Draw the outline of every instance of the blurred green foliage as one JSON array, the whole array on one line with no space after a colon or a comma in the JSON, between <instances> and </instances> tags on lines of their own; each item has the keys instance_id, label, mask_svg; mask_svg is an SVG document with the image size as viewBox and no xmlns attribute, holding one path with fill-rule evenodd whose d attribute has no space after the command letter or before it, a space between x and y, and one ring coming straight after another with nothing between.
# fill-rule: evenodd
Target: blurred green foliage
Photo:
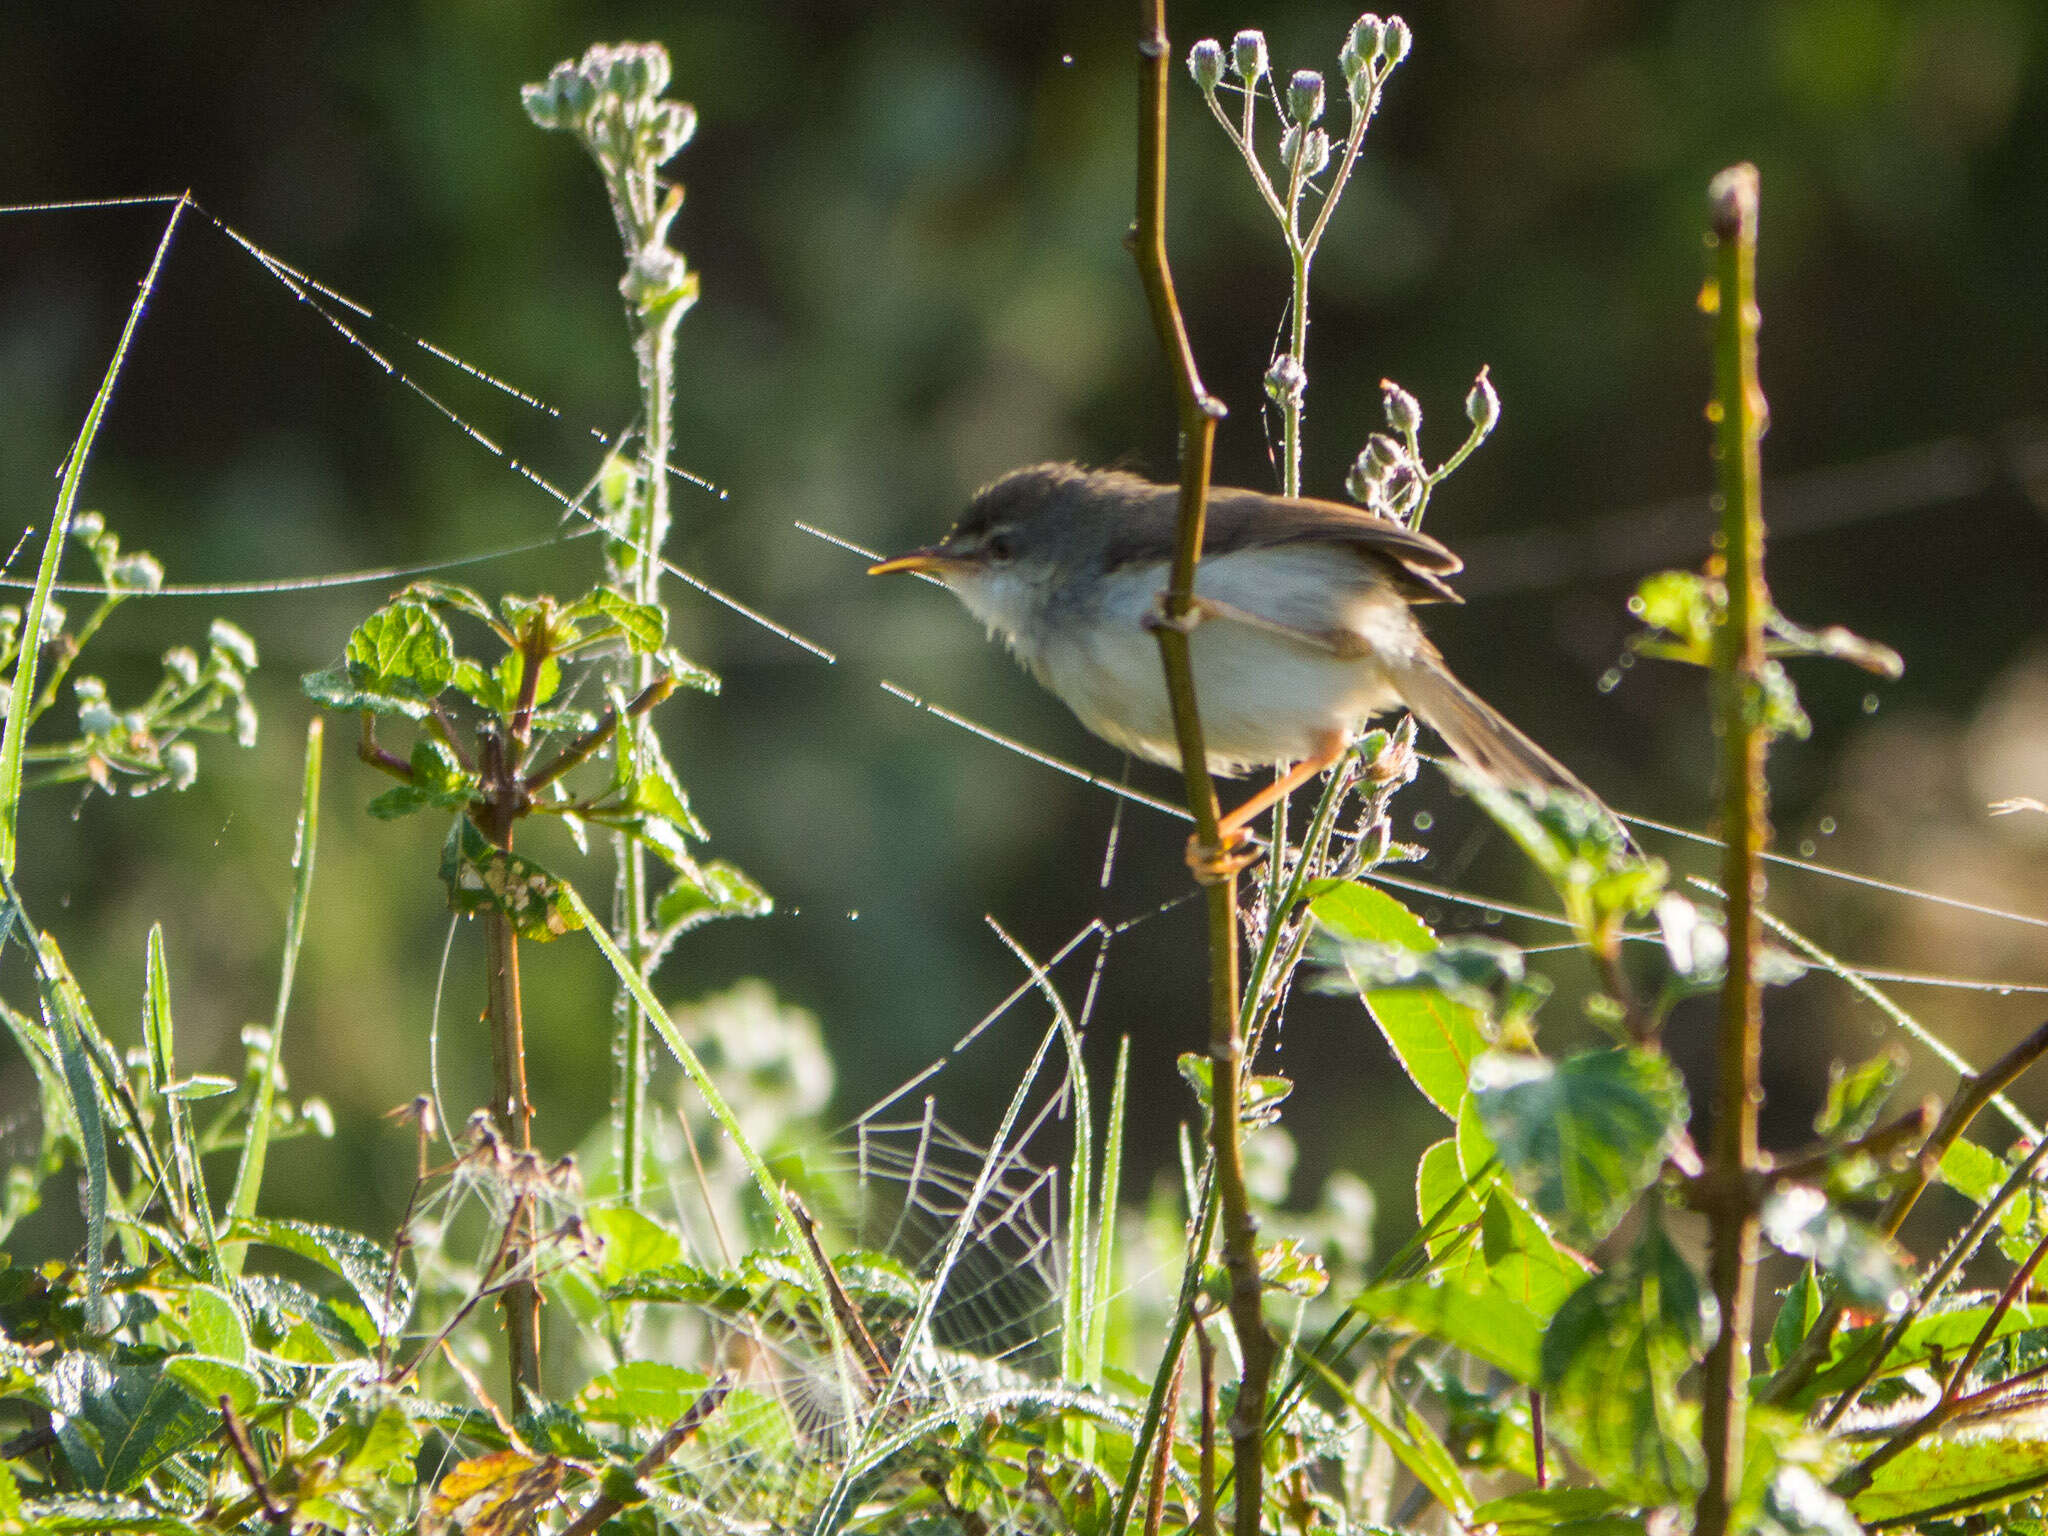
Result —
<instances>
[{"instance_id":1,"label":"blurred green foliage","mask_svg":"<svg viewBox=\"0 0 2048 1536\"><path fill-rule=\"evenodd\" d=\"M10 21L10 203L177 190L376 315L349 323L510 455L573 488L633 410L610 232L586 166L524 121L516 87L597 36L660 38L701 118L676 235L704 282L680 335L676 458L730 497L677 488L673 558L840 654L831 667L708 602L680 595L674 643L727 678L726 696L670 705L663 737L719 847L779 895L782 916L687 937L660 978L663 997L700 998L753 973L821 1016L850 1112L925 1065L1022 977L979 920L988 910L1044 955L1093 916L1132 917L1181 893L1180 829L1130 810L1110 891L1098 889L1109 799L906 707L881 678L1113 776L1120 765L929 592L869 589L859 559L792 528L798 519L875 547L928 537L988 475L1047 456L1170 470L1173 425L1130 262L1131 17L1102 4L505 4L416 9L360 4L40 7ZM1706 488L1697 188L1724 163L1755 159L1768 192L1763 291L1773 474L1906 455L1851 486L1801 483L1772 505L1776 596L1897 644L1910 668L1884 705L1954 726L2040 627L2048 386L2048 16L2023 0L1783 0L1773 4L1448 1L1409 10L1418 39L1319 258L1305 487L1330 496L1380 414L1378 380L1397 376L1443 414L1485 363L1504 402L1496 437L1432 507L1432 529L1468 556L1470 606L1431 621L1461 673L1619 805L1698 824L1709 774L1692 679L1645 665L1597 688L1625 652L1633 578L1704 552L1705 510L1598 521ZM285 578L476 552L547 535L559 511L196 218L181 234L97 450L85 497L177 582ZM235 1070L240 1026L267 1013L287 896L301 673L338 663L354 618L397 581L369 588L216 601L262 648L263 742L209 770L178 809L44 796L24 824L33 888L93 997L135 1002L147 923L164 918L193 1068ZM343 815L378 787L340 763L287 1057L336 1104L341 1148L277 1150L278 1196L371 1231L403 1197L411 1149L372 1117L419 1090L445 923L430 828ZM59 463L162 219L133 208L0 218L0 527L42 522ZM1184 75L1177 76L1172 212L1176 271L1208 385L1228 402L1219 478L1270 486L1278 429L1259 407L1287 277L1256 197ZM1111 944L1093 1034L1134 1034L1131 1188L1169 1162L1167 1124L1186 1110L1169 1065L1198 1035L1193 916L1154 917ZM1352 1004L1302 1001L1279 1048L1320 1068L1291 1108L1310 1165L1409 1166L1430 1126ZM529 965L529 1036L547 1143L569 1145L603 1112L606 973L584 952ZM1864 721L1861 678L1820 668L1800 677L1815 736L1778 754L1781 826L1846 815L1833 762ZM1173 6L1176 42L1262 25L1282 70L1331 57L1353 12L1281 1ZM1436 828L1422 878L1534 894L1501 837L1430 782ZM1824 1003L1794 988L1773 1001L1773 1068L1808 1091L1774 1094L1796 1141L1830 1055ZM127 604L97 642L110 689L141 684L195 611L165 599ZM1012 1080L1021 1038L999 1029L939 1084L959 1122ZM463 574L488 592L578 585L599 551L580 545ZM442 1028L472 1029L481 962L459 938ZM420 336L559 409L542 415L429 357ZM450 1105L484 1096L477 1050L442 1051ZM33 1086L0 1077L0 1114L22 1113ZM1855 942L1848 908L1819 937Z\"/></svg>"}]
</instances>

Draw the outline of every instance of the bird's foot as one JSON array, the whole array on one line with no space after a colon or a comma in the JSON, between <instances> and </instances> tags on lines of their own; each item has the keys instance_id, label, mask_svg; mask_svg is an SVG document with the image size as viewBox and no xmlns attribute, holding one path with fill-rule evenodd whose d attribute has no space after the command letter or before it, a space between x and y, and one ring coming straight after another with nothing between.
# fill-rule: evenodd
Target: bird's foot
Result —
<instances>
[{"instance_id":1,"label":"bird's foot","mask_svg":"<svg viewBox=\"0 0 2048 1536\"><path fill-rule=\"evenodd\" d=\"M1184 858L1197 882L1205 886L1220 884L1259 861L1265 851L1252 842L1249 831L1243 826L1219 827L1219 846L1204 845L1199 832L1189 837Z\"/></svg>"},{"instance_id":2,"label":"bird's foot","mask_svg":"<svg viewBox=\"0 0 2048 1536\"><path fill-rule=\"evenodd\" d=\"M1153 605L1140 622L1149 631L1164 629L1188 635L1209 616L1210 605L1204 598L1193 597L1184 613L1176 615L1168 611L1169 592L1161 591L1155 595Z\"/></svg>"}]
</instances>

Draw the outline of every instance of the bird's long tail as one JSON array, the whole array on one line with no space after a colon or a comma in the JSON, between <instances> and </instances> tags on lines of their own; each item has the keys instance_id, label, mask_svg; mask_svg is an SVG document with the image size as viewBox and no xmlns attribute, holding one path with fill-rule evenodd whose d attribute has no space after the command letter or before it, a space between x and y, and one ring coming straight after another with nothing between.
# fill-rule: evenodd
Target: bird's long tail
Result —
<instances>
[{"instance_id":1,"label":"bird's long tail","mask_svg":"<svg viewBox=\"0 0 2048 1536\"><path fill-rule=\"evenodd\" d=\"M1464 764L1505 786L1541 794L1554 789L1563 789L1608 810L1596 794L1564 766L1456 678L1433 650L1424 649L1405 663L1393 679L1406 705L1441 737Z\"/></svg>"}]
</instances>

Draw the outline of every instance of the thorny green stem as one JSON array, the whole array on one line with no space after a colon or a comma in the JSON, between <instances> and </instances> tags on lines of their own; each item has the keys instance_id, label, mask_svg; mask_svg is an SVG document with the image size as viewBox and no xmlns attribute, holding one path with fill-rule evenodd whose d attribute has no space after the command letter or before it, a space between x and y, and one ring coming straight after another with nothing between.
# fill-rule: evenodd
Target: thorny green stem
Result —
<instances>
[{"instance_id":1,"label":"thorny green stem","mask_svg":"<svg viewBox=\"0 0 2048 1536\"><path fill-rule=\"evenodd\" d=\"M1766 884L1761 856L1768 838L1765 795L1764 628L1770 605L1764 583L1760 448L1766 410L1757 375L1759 313L1754 295L1759 183L1755 167L1743 163L1719 174L1709 188L1716 324L1714 412L1728 606L1716 639L1714 668L1721 739L1727 960L1721 998L1713 1143L1698 1202L1709 1224L1711 1279L1720 1314L1720 1331L1704 1362L1702 1429L1707 1471L1693 1526L1698 1536L1727 1536L1741 1482L1759 1229L1755 1182L1762 1009L1756 962L1763 939L1758 915Z\"/></svg>"},{"instance_id":2,"label":"thorny green stem","mask_svg":"<svg viewBox=\"0 0 2048 1536\"><path fill-rule=\"evenodd\" d=\"M1847 1498L1869 1486L1877 1471L1922 1439L1946 1425L1963 1411L1959 1394L2015 1301L2023 1294L2044 1258L2048 1258L2048 1239L2041 1240L2007 1284L1966 1353L1945 1382L1937 1401L1919 1418L1897 1432L1869 1456L1836 1479L1835 1490Z\"/></svg>"},{"instance_id":3,"label":"thorny green stem","mask_svg":"<svg viewBox=\"0 0 2048 1536\"><path fill-rule=\"evenodd\" d=\"M1978 1113L2048 1052L2048 1022L2043 1023L1997 1061L1978 1072L1966 1076L1912 1165L1879 1214L1876 1225L1887 1236L1895 1235L1935 1174L1944 1155L1960 1140ZM1831 1302L1771 1384L1763 1400L1776 1404L1787 1403L1805 1387L1824 1361L1847 1306L1842 1301Z\"/></svg>"},{"instance_id":4,"label":"thorny green stem","mask_svg":"<svg viewBox=\"0 0 2048 1536\"><path fill-rule=\"evenodd\" d=\"M1986 1202L1917 1291L1911 1303L1897 1316L1872 1352L1855 1384L1840 1395L1820 1423L1823 1430L1835 1426L1876 1376L1905 1331L1940 1294L1974 1254L2001 1210L2023 1189L2029 1186L2048 1155L2048 1141L2042 1142L2015 1167L1999 1190Z\"/></svg>"},{"instance_id":5,"label":"thorny green stem","mask_svg":"<svg viewBox=\"0 0 2048 1536\"><path fill-rule=\"evenodd\" d=\"M1159 342L1173 374L1181 428L1180 524L1170 587L1164 597L1165 622L1155 628L1172 705L1187 799L1202 848L1219 852L1218 805L1204 750L1185 622L1192 609L1196 568L1202 545L1215 430L1223 408L1202 385L1174 290L1165 244L1166 145L1168 56L1164 0L1141 0L1139 43L1141 86L1135 252ZM1237 1480L1236 1536L1259 1536L1262 1503L1264 1412L1274 1349L1264 1321L1256 1245L1257 1227L1245 1182L1240 1101L1244 1064L1239 1022L1238 888L1234 873L1207 885L1210 973L1211 1134L1232 1318L1243 1368L1231 1424Z\"/></svg>"},{"instance_id":6,"label":"thorny green stem","mask_svg":"<svg viewBox=\"0 0 2048 1536\"><path fill-rule=\"evenodd\" d=\"M494 1078L492 1114L510 1133L516 1152L531 1153L533 1110L526 1083L518 940L509 911L494 902L486 911L488 1017L492 1034ZM509 853L523 792L505 739L495 728L480 732L479 753L485 801L479 827L493 845ZM540 1394L539 1287L533 1279L511 1281L504 1291L512 1403L517 1410L523 1387L537 1399ZM529 1251L534 1237L531 1210L517 1199L507 1224L506 1243L523 1238ZM527 684L539 670L529 656Z\"/></svg>"}]
</instances>

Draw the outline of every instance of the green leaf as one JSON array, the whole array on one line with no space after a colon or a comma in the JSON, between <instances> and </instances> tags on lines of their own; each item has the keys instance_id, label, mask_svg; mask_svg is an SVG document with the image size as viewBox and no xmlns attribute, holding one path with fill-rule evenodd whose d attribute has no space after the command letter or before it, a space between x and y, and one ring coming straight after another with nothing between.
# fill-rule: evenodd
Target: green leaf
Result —
<instances>
[{"instance_id":1,"label":"green leaf","mask_svg":"<svg viewBox=\"0 0 2048 1536\"><path fill-rule=\"evenodd\" d=\"M85 1211L87 1230L87 1293L89 1301L97 1303L104 1281L108 1180L107 1140L98 1087L87 1052L85 1032L92 1027L82 991L72 976L53 937L44 933L37 940L42 958L39 975L44 1023L54 1041L86 1164Z\"/></svg>"},{"instance_id":2,"label":"green leaf","mask_svg":"<svg viewBox=\"0 0 2048 1536\"><path fill-rule=\"evenodd\" d=\"M1572 1236L1591 1242L1607 1235L1654 1178L1686 1127L1687 1105L1683 1084L1667 1057L1641 1048L1627 1047L1583 1053L1561 1060L1493 1052L1474 1065L1472 1090L1475 1108L1506 1169L1537 1211Z\"/></svg>"},{"instance_id":3,"label":"green leaf","mask_svg":"<svg viewBox=\"0 0 2048 1536\"><path fill-rule=\"evenodd\" d=\"M225 1292L210 1285L188 1284L178 1291L185 1304L187 1332L196 1351L201 1355L216 1356L237 1364L247 1364L250 1342L241 1312Z\"/></svg>"},{"instance_id":4,"label":"green leaf","mask_svg":"<svg viewBox=\"0 0 2048 1536\"><path fill-rule=\"evenodd\" d=\"M1767 1360L1772 1371L1781 1368L1819 1320L1826 1300L1812 1265L1802 1268L1800 1277L1780 1294L1779 1304L1767 1345Z\"/></svg>"},{"instance_id":5,"label":"green leaf","mask_svg":"<svg viewBox=\"0 0 2048 1536\"><path fill-rule=\"evenodd\" d=\"M1476 1011L1434 991L1375 991L1361 984L1361 998L1411 1080L1448 1116L1455 1116L1466 1089L1470 1066L1488 1046ZM1406 908L1378 888L1354 882L1316 882L1309 911L1326 931L1346 944L1394 945L1425 954L1439 947L1435 934Z\"/></svg>"},{"instance_id":6,"label":"green leaf","mask_svg":"<svg viewBox=\"0 0 2048 1536\"><path fill-rule=\"evenodd\" d=\"M1301 1299L1314 1299L1328 1289L1329 1275L1320 1255L1303 1247L1297 1239L1287 1238L1258 1250L1258 1266L1262 1286L1268 1290L1277 1290Z\"/></svg>"},{"instance_id":7,"label":"green leaf","mask_svg":"<svg viewBox=\"0 0 2048 1536\"><path fill-rule=\"evenodd\" d=\"M519 936L542 943L579 929L583 925L560 880L538 864L491 844L467 816L458 818L444 843L440 871L454 910L470 915L498 909L509 916Z\"/></svg>"},{"instance_id":8,"label":"green leaf","mask_svg":"<svg viewBox=\"0 0 2048 1536\"><path fill-rule=\"evenodd\" d=\"M1430 1147L1417 1167L1418 1219L1427 1222L1452 1201L1448 1216L1438 1224L1428 1245L1439 1275L1468 1288L1487 1284L1541 1322L1546 1322L1585 1279L1592 1266L1562 1246L1495 1167L1481 1167L1468 1176L1469 1157L1461 1167L1460 1147L1447 1140ZM1460 1115L1462 1145L1467 1122L1477 1123L1469 1108ZM1490 1145L1480 1164L1493 1160Z\"/></svg>"},{"instance_id":9,"label":"green leaf","mask_svg":"<svg viewBox=\"0 0 2048 1536\"><path fill-rule=\"evenodd\" d=\"M163 1091L166 1097L182 1101L201 1101L221 1096L234 1091L238 1085L235 1079L213 1074L195 1074L167 1083Z\"/></svg>"},{"instance_id":10,"label":"green leaf","mask_svg":"<svg viewBox=\"0 0 2048 1536\"><path fill-rule=\"evenodd\" d=\"M1433 1278L1385 1283L1369 1287L1352 1303L1356 1310L1387 1323L1448 1342L1526 1384L1537 1381L1544 1332L1537 1318L1488 1280L1475 1285Z\"/></svg>"},{"instance_id":11,"label":"green leaf","mask_svg":"<svg viewBox=\"0 0 2048 1536\"><path fill-rule=\"evenodd\" d=\"M375 1241L356 1233L319 1223L252 1217L236 1219L223 1241L262 1243L310 1260L344 1280L383 1333L388 1336L402 1329L412 1310L414 1293L402 1267L393 1282L391 1253ZM344 1330L344 1336L353 1339L353 1330ZM387 1307L387 1285L392 1295Z\"/></svg>"},{"instance_id":12,"label":"green leaf","mask_svg":"<svg viewBox=\"0 0 2048 1536\"><path fill-rule=\"evenodd\" d=\"M1637 652L1705 667L1711 664L1714 632L1727 603L1725 585L1690 571L1670 570L1644 577L1627 607L1653 632L1634 640Z\"/></svg>"},{"instance_id":13,"label":"green leaf","mask_svg":"<svg viewBox=\"0 0 2048 1536\"><path fill-rule=\"evenodd\" d=\"M1851 1141L1867 1133L1876 1123L1890 1092L1901 1076L1905 1063L1904 1053L1895 1049L1876 1055L1850 1070L1838 1061L1831 1063L1827 1097L1813 1124L1818 1135L1830 1141Z\"/></svg>"},{"instance_id":14,"label":"green leaf","mask_svg":"<svg viewBox=\"0 0 2048 1536\"><path fill-rule=\"evenodd\" d=\"M677 686L715 695L721 691L722 683L718 675L686 658L673 649L663 649L656 658L664 671L675 680Z\"/></svg>"},{"instance_id":15,"label":"green leaf","mask_svg":"<svg viewBox=\"0 0 2048 1536\"><path fill-rule=\"evenodd\" d=\"M1544 1489L1531 1489L1490 1501L1473 1511L1470 1522L1474 1528L1493 1527L1498 1536L1547 1536L1555 1531L1577 1536L1590 1536L1601 1527L1592 1523L1630 1508L1628 1502L1598 1489L1552 1487ZM1641 1532L1641 1520L1615 1523L1614 1530Z\"/></svg>"},{"instance_id":16,"label":"green leaf","mask_svg":"<svg viewBox=\"0 0 2048 1536\"><path fill-rule=\"evenodd\" d=\"M616 625L635 654L652 654L658 652L666 638L667 612L658 605L636 603L614 588L601 587L592 594L595 608Z\"/></svg>"},{"instance_id":17,"label":"green leaf","mask_svg":"<svg viewBox=\"0 0 2048 1536\"><path fill-rule=\"evenodd\" d=\"M262 1376L242 1362L200 1355L175 1355L163 1363L165 1372L203 1406L214 1407L222 1396L227 1396L239 1413L247 1414L263 1402Z\"/></svg>"},{"instance_id":18,"label":"green leaf","mask_svg":"<svg viewBox=\"0 0 2048 1536\"><path fill-rule=\"evenodd\" d=\"M653 916L658 929L671 938L712 920L730 917L759 917L773 911L773 898L749 877L726 861L692 862L685 868L678 868L675 878L657 899Z\"/></svg>"},{"instance_id":19,"label":"green leaf","mask_svg":"<svg viewBox=\"0 0 2048 1536\"><path fill-rule=\"evenodd\" d=\"M576 1396L576 1408L590 1419L621 1425L648 1423L667 1425L684 1415L709 1387L712 1379L704 1373L664 1362L636 1359L593 1377Z\"/></svg>"},{"instance_id":20,"label":"green leaf","mask_svg":"<svg viewBox=\"0 0 2048 1536\"><path fill-rule=\"evenodd\" d=\"M1761 1231L1766 1240L1791 1256L1810 1259L1828 1274L1844 1297L1887 1314L1899 1312L1908 1301L1907 1278L1888 1240L1870 1226L1839 1211L1821 1190L1801 1184L1781 1184L1772 1190L1761 1210Z\"/></svg>"},{"instance_id":21,"label":"green leaf","mask_svg":"<svg viewBox=\"0 0 2048 1536\"><path fill-rule=\"evenodd\" d=\"M1588 1280L1560 1309L1543 1336L1541 1378L1550 1398L1549 1425L1604 1490L1648 1505L1690 1501L1702 1483L1704 1468L1694 1407L1684 1402L1678 1387L1717 1329L1712 1301L1664 1232L1660 1216L1654 1216L1639 1241L1606 1270Z\"/></svg>"},{"instance_id":22,"label":"green leaf","mask_svg":"<svg viewBox=\"0 0 2048 1536\"><path fill-rule=\"evenodd\" d=\"M115 1371L110 1382L86 1393L82 1407L72 1416L95 1431L99 1442L97 1463L89 1484L100 1491L118 1492L133 1486L164 1461L196 1442L217 1425L217 1410L210 1404L201 1405L178 1379L157 1369L131 1368Z\"/></svg>"},{"instance_id":23,"label":"green leaf","mask_svg":"<svg viewBox=\"0 0 2048 1536\"><path fill-rule=\"evenodd\" d=\"M365 694L422 707L442 692L452 680L455 648L445 624L433 609L418 601L400 600L371 615L351 636L344 654L348 680Z\"/></svg>"},{"instance_id":24,"label":"green leaf","mask_svg":"<svg viewBox=\"0 0 2048 1536\"><path fill-rule=\"evenodd\" d=\"M593 1207L586 1215L587 1224L601 1242L599 1275L609 1285L649 1271L672 1271L687 1264L687 1250L681 1238L643 1213L626 1207Z\"/></svg>"},{"instance_id":25,"label":"green leaf","mask_svg":"<svg viewBox=\"0 0 2048 1536\"><path fill-rule=\"evenodd\" d=\"M466 614L495 629L499 628L497 619L484 599L474 590L457 584L428 579L413 582L398 595L400 599L439 608L445 608Z\"/></svg>"},{"instance_id":26,"label":"green leaf","mask_svg":"<svg viewBox=\"0 0 2048 1536\"><path fill-rule=\"evenodd\" d=\"M1910 1525L1934 1510L1949 1518L1977 1509L1997 1509L2038 1490L2033 1487L2048 1464L2048 1429L2030 1414L2009 1419L1974 1422L1968 1429L1920 1440L1877 1470L1869 1486L1849 1499L1852 1511L1860 1521Z\"/></svg>"}]
</instances>

